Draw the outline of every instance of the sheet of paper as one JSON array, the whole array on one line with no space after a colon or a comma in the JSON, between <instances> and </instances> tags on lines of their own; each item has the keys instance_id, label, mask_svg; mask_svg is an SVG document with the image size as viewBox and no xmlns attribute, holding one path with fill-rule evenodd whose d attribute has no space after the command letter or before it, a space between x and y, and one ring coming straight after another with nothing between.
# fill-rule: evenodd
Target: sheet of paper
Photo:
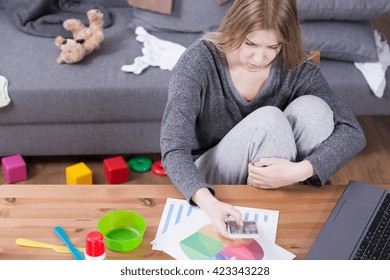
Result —
<instances>
[{"instance_id":1,"label":"sheet of paper","mask_svg":"<svg viewBox=\"0 0 390 280\"><path fill-rule=\"evenodd\" d=\"M191 216L195 216L205 212L197 207L192 206L185 200L168 198L164 209L156 235L156 237L168 231L173 226ZM257 222L261 236L263 238L275 243L279 215L279 211L235 206L242 214L243 220L253 220ZM153 249L157 249L154 244ZM196 218L201 220L201 217Z\"/></svg>"},{"instance_id":2,"label":"sheet of paper","mask_svg":"<svg viewBox=\"0 0 390 280\"><path fill-rule=\"evenodd\" d=\"M274 242L267 239L267 235L262 235L259 239L240 241L233 241L221 238L211 230L211 223L207 215L202 211L197 211L171 227L152 241L158 250L162 250L174 258L182 260L195 259L236 259L242 257L242 259L261 259L268 260L285 259L289 260L294 258L295 256L274 243ZM248 213L249 217L254 213Z\"/></svg>"}]
</instances>

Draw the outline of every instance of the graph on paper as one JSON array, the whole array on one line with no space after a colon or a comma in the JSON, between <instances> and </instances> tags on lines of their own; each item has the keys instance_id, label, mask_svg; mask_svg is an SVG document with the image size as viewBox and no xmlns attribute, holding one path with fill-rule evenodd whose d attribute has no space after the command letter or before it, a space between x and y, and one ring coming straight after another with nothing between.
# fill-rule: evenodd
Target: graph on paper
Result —
<instances>
[{"instance_id":1,"label":"graph on paper","mask_svg":"<svg viewBox=\"0 0 390 280\"><path fill-rule=\"evenodd\" d=\"M168 198L165 205L160 222L156 236L165 233L168 229L177 224L182 220L189 216L195 212L201 210L191 205L185 200Z\"/></svg>"},{"instance_id":2,"label":"graph on paper","mask_svg":"<svg viewBox=\"0 0 390 280\"><path fill-rule=\"evenodd\" d=\"M165 205L160 222L156 235L156 237L168 231L172 226L177 225L181 221L192 215L197 215L198 212L203 210L196 207L192 206L185 200L168 198ZM243 207L235 206L242 214L243 220L253 220L257 222L261 236L265 238L270 241L275 242L279 215L279 211Z\"/></svg>"},{"instance_id":3,"label":"graph on paper","mask_svg":"<svg viewBox=\"0 0 390 280\"><path fill-rule=\"evenodd\" d=\"M251 220L256 221L261 236L266 239L270 241L275 242L278 222L279 216L279 211L262 209L242 207L235 206L242 213L242 217L244 221Z\"/></svg>"}]
</instances>

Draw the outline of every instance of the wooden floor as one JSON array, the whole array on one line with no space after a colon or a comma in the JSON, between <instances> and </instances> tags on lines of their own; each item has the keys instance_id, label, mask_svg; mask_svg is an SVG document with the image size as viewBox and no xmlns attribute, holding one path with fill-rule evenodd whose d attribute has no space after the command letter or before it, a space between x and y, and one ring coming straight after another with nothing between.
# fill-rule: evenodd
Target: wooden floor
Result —
<instances>
[{"instance_id":1,"label":"wooden floor","mask_svg":"<svg viewBox=\"0 0 390 280\"><path fill-rule=\"evenodd\" d=\"M356 180L366 182L372 184L390 184L390 116L360 116L358 119L364 130L367 140L367 144L364 150L332 177L332 184L346 184L351 180ZM66 167L82 161L86 163L93 172L93 184L107 184L103 168L103 160L109 156L72 156L60 157L25 157L28 168L28 180L23 182L23 184L66 184L65 169ZM169 178L158 176L151 172L141 173L131 172L129 181L124 184L170 184ZM147 155L154 161L159 160L161 156L158 154ZM6 184L2 171L0 177L0 184ZM136 155L124 155L125 159L127 160Z\"/></svg>"},{"instance_id":2,"label":"wooden floor","mask_svg":"<svg viewBox=\"0 0 390 280\"><path fill-rule=\"evenodd\" d=\"M390 184L390 116L362 116L357 118L365 133L367 141L367 145L360 153L331 178L334 184L345 184L350 180L355 180L362 181L373 184Z\"/></svg>"}]
</instances>

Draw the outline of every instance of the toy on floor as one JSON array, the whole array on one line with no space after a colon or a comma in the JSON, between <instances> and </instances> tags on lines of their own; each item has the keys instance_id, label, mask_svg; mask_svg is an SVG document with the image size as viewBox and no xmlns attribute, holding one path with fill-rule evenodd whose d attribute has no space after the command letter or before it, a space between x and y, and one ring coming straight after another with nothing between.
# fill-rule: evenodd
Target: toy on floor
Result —
<instances>
[{"instance_id":1,"label":"toy on floor","mask_svg":"<svg viewBox=\"0 0 390 280\"><path fill-rule=\"evenodd\" d=\"M85 163L82 162L77 164L70 166L66 168L66 184L70 185L91 184L92 184L92 172Z\"/></svg>"},{"instance_id":2,"label":"toy on floor","mask_svg":"<svg viewBox=\"0 0 390 280\"><path fill-rule=\"evenodd\" d=\"M135 157L129 160L128 164L131 170L132 170L139 173L146 172L150 170L152 165L152 161L150 158L142 156L138 156L140 157Z\"/></svg>"},{"instance_id":3,"label":"toy on floor","mask_svg":"<svg viewBox=\"0 0 390 280\"><path fill-rule=\"evenodd\" d=\"M116 157L110 158L104 160L103 162L104 168L104 172L105 176L110 184L118 184L123 183L128 181L129 177L129 169L128 165L124 159L120 156Z\"/></svg>"},{"instance_id":4,"label":"toy on floor","mask_svg":"<svg viewBox=\"0 0 390 280\"><path fill-rule=\"evenodd\" d=\"M165 170L162 165L161 161L157 161L153 163L151 168L152 172L156 174L157 175L161 176L165 176L167 175Z\"/></svg>"},{"instance_id":5,"label":"toy on floor","mask_svg":"<svg viewBox=\"0 0 390 280\"><path fill-rule=\"evenodd\" d=\"M61 51L60 55L57 59L57 64L70 63L76 63L82 60L87 55L99 48L101 43L104 39L103 29L104 19L103 13L96 9L92 9L87 12L87 16L90 24L87 28L79 19L69 19L63 22L64 28L73 33L73 39L66 39L60 36L56 37L55 44Z\"/></svg>"},{"instance_id":6,"label":"toy on floor","mask_svg":"<svg viewBox=\"0 0 390 280\"><path fill-rule=\"evenodd\" d=\"M27 178L27 169L26 164L23 158L20 154L16 155L15 155L2 158L2 166L5 178L8 183L13 183L26 180Z\"/></svg>"}]
</instances>

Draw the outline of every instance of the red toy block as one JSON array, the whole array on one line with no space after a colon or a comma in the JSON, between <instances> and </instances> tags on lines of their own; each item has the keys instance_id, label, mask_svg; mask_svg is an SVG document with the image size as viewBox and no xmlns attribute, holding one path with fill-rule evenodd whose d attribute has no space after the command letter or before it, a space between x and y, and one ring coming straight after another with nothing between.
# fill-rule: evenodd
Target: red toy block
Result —
<instances>
[{"instance_id":1,"label":"red toy block","mask_svg":"<svg viewBox=\"0 0 390 280\"><path fill-rule=\"evenodd\" d=\"M124 159L120 156L116 157L110 158L104 160L104 172L105 176L110 184L117 184L121 183L126 182L128 181L129 173L129 169L128 165Z\"/></svg>"},{"instance_id":2,"label":"red toy block","mask_svg":"<svg viewBox=\"0 0 390 280\"><path fill-rule=\"evenodd\" d=\"M2 158L2 166L5 178L8 183L13 183L25 180L27 179L27 170L26 165L24 160L20 154L16 155Z\"/></svg>"}]
</instances>

